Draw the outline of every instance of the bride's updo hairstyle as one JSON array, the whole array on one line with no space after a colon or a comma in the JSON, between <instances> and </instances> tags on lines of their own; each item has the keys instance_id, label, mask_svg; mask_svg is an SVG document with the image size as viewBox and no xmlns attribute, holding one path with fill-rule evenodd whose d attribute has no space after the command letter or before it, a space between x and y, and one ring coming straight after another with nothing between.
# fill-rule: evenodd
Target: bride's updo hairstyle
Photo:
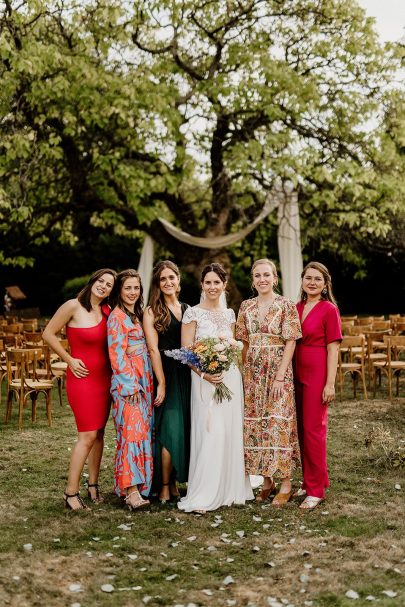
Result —
<instances>
[{"instance_id":1,"label":"bride's updo hairstyle","mask_svg":"<svg viewBox=\"0 0 405 607\"><path fill-rule=\"evenodd\" d=\"M174 263L168 260L157 262L153 269L149 305L153 313L155 319L154 326L157 332L165 332L168 328L170 324L170 311L166 304L163 293L160 288L160 278L161 274L164 269L170 269L178 278L180 286L180 273L178 266ZM180 287L179 285L176 295L180 292Z\"/></svg>"},{"instance_id":2,"label":"bride's updo hairstyle","mask_svg":"<svg viewBox=\"0 0 405 607\"><path fill-rule=\"evenodd\" d=\"M207 265L203 268L203 269L201 273L201 283L203 283L206 275L210 272L213 272L217 274L221 281L225 284L227 281L227 276L226 272L222 266L218 263L212 263Z\"/></svg>"}]
</instances>

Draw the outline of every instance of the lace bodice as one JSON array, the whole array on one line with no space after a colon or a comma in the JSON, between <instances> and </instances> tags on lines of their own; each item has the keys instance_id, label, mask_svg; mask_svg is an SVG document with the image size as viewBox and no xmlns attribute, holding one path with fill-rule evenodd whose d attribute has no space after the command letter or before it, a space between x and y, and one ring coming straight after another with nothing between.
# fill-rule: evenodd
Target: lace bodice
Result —
<instances>
[{"instance_id":1,"label":"lace bodice","mask_svg":"<svg viewBox=\"0 0 405 607\"><path fill-rule=\"evenodd\" d=\"M235 324L235 315L233 309L227 309L215 311L206 310L198 306L188 307L183 316L182 322L185 324L195 321L196 323L196 328L195 339L197 340L203 337L216 337L220 336L233 337L232 324Z\"/></svg>"}]
</instances>

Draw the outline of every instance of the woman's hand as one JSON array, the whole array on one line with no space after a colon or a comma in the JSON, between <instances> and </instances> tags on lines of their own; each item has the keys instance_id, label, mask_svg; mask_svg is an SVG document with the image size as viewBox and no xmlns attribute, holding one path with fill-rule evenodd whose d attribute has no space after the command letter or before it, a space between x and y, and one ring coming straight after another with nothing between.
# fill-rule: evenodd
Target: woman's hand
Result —
<instances>
[{"instance_id":1,"label":"woman's hand","mask_svg":"<svg viewBox=\"0 0 405 607\"><path fill-rule=\"evenodd\" d=\"M276 378L273 383L273 385L271 390L270 395L274 400L278 400L281 397L284 390L284 380L282 379L278 379Z\"/></svg>"},{"instance_id":2,"label":"woman's hand","mask_svg":"<svg viewBox=\"0 0 405 607\"><path fill-rule=\"evenodd\" d=\"M72 358L68 364L70 369L74 376L78 378L82 378L86 377L89 373L88 369L87 368L81 359L73 358Z\"/></svg>"},{"instance_id":3,"label":"woman's hand","mask_svg":"<svg viewBox=\"0 0 405 607\"><path fill-rule=\"evenodd\" d=\"M154 404L155 406L159 406L163 403L165 396L165 385L160 383L159 383L157 387L156 398L155 396Z\"/></svg>"},{"instance_id":4,"label":"woman's hand","mask_svg":"<svg viewBox=\"0 0 405 607\"><path fill-rule=\"evenodd\" d=\"M323 404L328 404L335 399L335 388L334 384L326 384L323 390L322 396L322 400Z\"/></svg>"},{"instance_id":5,"label":"woman's hand","mask_svg":"<svg viewBox=\"0 0 405 607\"><path fill-rule=\"evenodd\" d=\"M204 379L213 385L214 385L218 384L222 382L224 377L224 373L222 372L223 373L218 373L214 374L206 373L203 374L203 379Z\"/></svg>"}]
</instances>

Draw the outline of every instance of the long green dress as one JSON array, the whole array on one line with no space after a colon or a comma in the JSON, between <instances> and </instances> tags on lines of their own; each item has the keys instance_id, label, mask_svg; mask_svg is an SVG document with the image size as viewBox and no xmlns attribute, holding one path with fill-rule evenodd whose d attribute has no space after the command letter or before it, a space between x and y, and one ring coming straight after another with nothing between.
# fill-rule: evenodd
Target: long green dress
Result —
<instances>
[{"instance_id":1,"label":"long green dress","mask_svg":"<svg viewBox=\"0 0 405 607\"><path fill-rule=\"evenodd\" d=\"M190 406L191 384L191 372L188 366L166 356L163 351L181 348L181 328L182 324L170 311L171 319L169 327L164 333L159 333L158 345L161 356L166 385L166 396L162 405L154 408L154 464L153 491L159 491L162 484L161 451L164 446L171 455L172 463L176 478L181 483L187 482L189 465L190 441ZM187 304L181 303L182 316L187 308Z\"/></svg>"}]
</instances>

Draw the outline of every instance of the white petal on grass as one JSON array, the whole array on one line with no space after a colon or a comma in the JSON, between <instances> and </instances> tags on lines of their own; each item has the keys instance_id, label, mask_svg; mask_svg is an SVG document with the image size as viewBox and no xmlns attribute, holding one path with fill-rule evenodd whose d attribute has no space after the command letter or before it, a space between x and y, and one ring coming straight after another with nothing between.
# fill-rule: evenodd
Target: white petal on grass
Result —
<instances>
[{"instance_id":1,"label":"white petal on grass","mask_svg":"<svg viewBox=\"0 0 405 607\"><path fill-rule=\"evenodd\" d=\"M105 553L106 558L107 557L111 557L115 555L114 554L109 552L107 553Z\"/></svg>"},{"instance_id":2,"label":"white petal on grass","mask_svg":"<svg viewBox=\"0 0 405 607\"><path fill-rule=\"evenodd\" d=\"M167 578L164 578L168 581L171 581L177 578L178 576L178 574L172 574L165 577Z\"/></svg>"},{"instance_id":3,"label":"white petal on grass","mask_svg":"<svg viewBox=\"0 0 405 607\"><path fill-rule=\"evenodd\" d=\"M243 530L238 530L237 532L236 530L236 535L241 538L245 536L245 531Z\"/></svg>"},{"instance_id":4,"label":"white petal on grass","mask_svg":"<svg viewBox=\"0 0 405 607\"><path fill-rule=\"evenodd\" d=\"M76 602L74 603L73 603L69 606L72 607L81 607L81 603Z\"/></svg>"},{"instance_id":5,"label":"white petal on grass","mask_svg":"<svg viewBox=\"0 0 405 607\"><path fill-rule=\"evenodd\" d=\"M23 547L24 551L28 552L32 551L33 547L34 546L30 543L26 543L28 544L24 544Z\"/></svg>"},{"instance_id":6,"label":"white petal on grass","mask_svg":"<svg viewBox=\"0 0 405 607\"><path fill-rule=\"evenodd\" d=\"M231 584L235 582L235 581L232 576L228 575L229 576L226 576L222 583L226 586Z\"/></svg>"},{"instance_id":7,"label":"white petal on grass","mask_svg":"<svg viewBox=\"0 0 405 607\"><path fill-rule=\"evenodd\" d=\"M270 528L270 524L266 523L267 524L263 524L263 529L267 530L268 529Z\"/></svg>"},{"instance_id":8,"label":"white petal on grass","mask_svg":"<svg viewBox=\"0 0 405 607\"><path fill-rule=\"evenodd\" d=\"M137 591L142 589L142 586L136 586L132 587L132 590Z\"/></svg>"},{"instance_id":9,"label":"white petal on grass","mask_svg":"<svg viewBox=\"0 0 405 607\"><path fill-rule=\"evenodd\" d=\"M320 513L324 516L325 516L329 515L329 511L323 511Z\"/></svg>"},{"instance_id":10,"label":"white petal on grass","mask_svg":"<svg viewBox=\"0 0 405 607\"><path fill-rule=\"evenodd\" d=\"M54 538L53 541L55 543L59 543L61 541L60 538Z\"/></svg>"},{"instance_id":11,"label":"white petal on grass","mask_svg":"<svg viewBox=\"0 0 405 607\"><path fill-rule=\"evenodd\" d=\"M12 577L13 580L18 581L20 580L20 576L16 575Z\"/></svg>"},{"instance_id":12,"label":"white petal on grass","mask_svg":"<svg viewBox=\"0 0 405 607\"><path fill-rule=\"evenodd\" d=\"M84 591L81 585L82 584L77 583L73 583L68 586L68 590L73 593L76 593Z\"/></svg>"},{"instance_id":13,"label":"white petal on grass","mask_svg":"<svg viewBox=\"0 0 405 607\"><path fill-rule=\"evenodd\" d=\"M115 589L113 585L109 584L104 584L101 586L101 590L106 593L112 593Z\"/></svg>"},{"instance_id":14,"label":"white petal on grass","mask_svg":"<svg viewBox=\"0 0 405 607\"><path fill-rule=\"evenodd\" d=\"M212 596L213 595L213 591L209 589L203 589L202 592L203 593L208 596Z\"/></svg>"},{"instance_id":15,"label":"white petal on grass","mask_svg":"<svg viewBox=\"0 0 405 607\"><path fill-rule=\"evenodd\" d=\"M255 516L255 515L251 518L256 522L260 522L262 521L262 517L259 516Z\"/></svg>"},{"instance_id":16,"label":"white petal on grass","mask_svg":"<svg viewBox=\"0 0 405 607\"><path fill-rule=\"evenodd\" d=\"M131 526L126 524L122 524L116 527L120 529L123 531L129 531L131 530Z\"/></svg>"},{"instance_id":17,"label":"white petal on grass","mask_svg":"<svg viewBox=\"0 0 405 607\"><path fill-rule=\"evenodd\" d=\"M274 568L276 566L274 562L270 561L271 562L267 562L266 565L271 568Z\"/></svg>"},{"instance_id":18,"label":"white petal on grass","mask_svg":"<svg viewBox=\"0 0 405 607\"><path fill-rule=\"evenodd\" d=\"M167 554L163 552L162 552L159 554L165 558L167 558Z\"/></svg>"},{"instance_id":19,"label":"white petal on grass","mask_svg":"<svg viewBox=\"0 0 405 607\"><path fill-rule=\"evenodd\" d=\"M87 557L91 558L93 555L93 553L89 551L87 551L86 554Z\"/></svg>"},{"instance_id":20,"label":"white petal on grass","mask_svg":"<svg viewBox=\"0 0 405 607\"><path fill-rule=\"evenodd\" d=\"M211 527L215 528L219 526L221 524L217 522L213 522L215 523L211 523Z\"/></svg>"},{"instance_id":21,"label":"white petal on grass","mask_svg":"<svg viewBox=\"0 0 405 607\"><path fill-rule=\"evenodd\" d=\"M345 596L350 599L356 600L359 598L359 594L355 591L351 589L345 593Z\"/></svg>"},{"instance_id":22,"label":"white petal on grass","mask_svg":"<svg viewBox=\"0 0 405 607\"><path fill-rule=\"evenodd\" d=\"M395 484L394 488L397 490L401 490L401 484L397 483L398 484Z\"/></svg>"},{"instance_id":23,"label":"white petal on grass","mask_svg":"<svg viewBox=\"0 0 405 607\"><path fill-rule=\"evenodd\" d=\"M254 552L259 552L260 550L259 545L258 547L257 545L253 547L252 550Z\"/></svg>"},{"instance_id":24,"label":"white petal on grass","mask_svg":"<svg viewBox=\"0 0 405 607\"><path fill-rule=\"evenodd\" d=\"M235 559L230 557L229 556L226 560L227 563L230 563L235 561Z\"/></svg>"},{"instance_id":25,"label":"white petal on grass","mask_svg":"<svg viewBox=\"0 0 405 607\"><path fill-rule=\"evenodd\" d=\"M196 540L197 538L197 536L191 536L187 537L187 540L190 542L192 542Z\"/></svg>"},{"instance_id":26,"label":"white petal on grass","mask_svg":"<svg viewBox=\"0 0 405 607\"><path fill-rule=\"evenodd\" d=\"M92 537L92 540L97 542L101 540L100 539L99 537Z\"/></svg>"},{"instance_id":27,"label":"white petal on grass","mask_svg":"<svg viewBox=\"0 0 405 607\"><path fill-rule=\"evenodd\" d=\"M309 576L305 574L301 574L299 577L300 582L303 583L307 583L309 580Z\"/></svg>"},{"instance_id":28,"label":"white petal on grass","mask_svg":"<svg viewBox=\"0 0 405 607\"><path fill-rule=\"evenodd\" d=\"M376 599L377 598L372 595L369 595L365 597L365 600L371 601L375 601Z\"/></svg>"},{"instance_id":29,"label":"white petal on grass","mask_svg":"<svg viewBox=\"0 0 405 607\"><path fill-rule=\"evenodd\" d=\"M207 551L215 551L218 549L215 546L211 545L209 547L208 545Z\"/></svg>"},{"instance_id":30,"label":"white petal on grass","mask_svg":"<svg viewBox=\"0 0 405 607\"><path fill-rule=\"evenodd\" d=\"M397 592L390 590L385 590L381 592L383 594L390 598L393 598L397 596Z\"/></svg>"}]
</instances>

